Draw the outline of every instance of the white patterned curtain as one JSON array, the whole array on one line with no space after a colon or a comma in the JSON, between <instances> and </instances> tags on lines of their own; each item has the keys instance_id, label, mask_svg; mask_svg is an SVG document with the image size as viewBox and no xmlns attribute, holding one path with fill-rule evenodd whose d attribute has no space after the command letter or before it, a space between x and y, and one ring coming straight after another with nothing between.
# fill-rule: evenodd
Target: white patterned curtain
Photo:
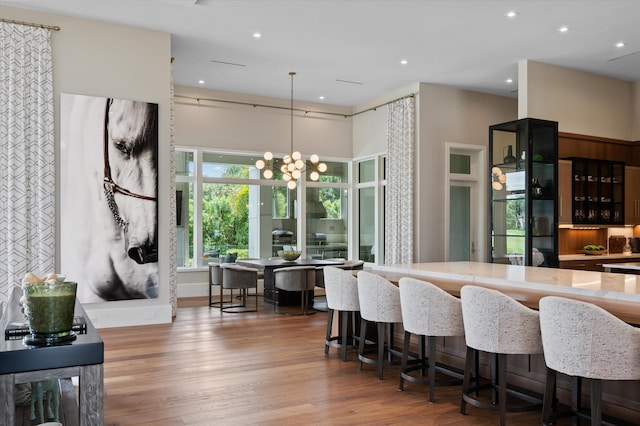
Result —
<instances>
[{"instance_id":1,"label":"white patterned curtain","mask_svg":"<svg viewBox=\"0 0 640 426\"><path fill-rule=\"evenodd\" d=\"M21 282L22 276L31 271L39 275L55 271L55 153L53 99L52 56L50 41L50 30L42 28L10 23L0 22L0 259L0 300L7 301L10 287Z\"/></svg>"},{"instance_id":2,"label":"white patterned curtain","mask_svg":"<svg viewBox=\"0 0 640 426\"><path fill-rule=\"evenodd\" d=\"M175 160L175 113L174 90L173 63L174 59L171 57L170 105L170 189L169 193L170 223L170 259L169 272L170 300L172 311L172 317L177 316L177 242L176 229L175 225L177 220L176 215L176 184L175 177L176 173Z\"/></svg>"},{"instance_id":3,"label":"white patterned curtain","mask_svg":"<svg viewBox=\"0 0 640 426\"><path fill-rule=\"evenodd\" d=\"M387 152L387 182L385 200L385 264L412 263L413 259L414 188L415 116L414 97L410 96L393 102L388 105Z\"/></svg>"}]
</instances>

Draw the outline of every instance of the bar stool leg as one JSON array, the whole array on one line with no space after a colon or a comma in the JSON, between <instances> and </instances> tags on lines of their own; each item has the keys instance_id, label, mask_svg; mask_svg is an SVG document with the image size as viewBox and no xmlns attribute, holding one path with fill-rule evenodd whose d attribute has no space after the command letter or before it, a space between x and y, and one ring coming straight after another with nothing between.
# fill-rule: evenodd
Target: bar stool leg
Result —
<instances>
[{"instance_id":1,"label":"bar stool leg","mask_svg":"<svg viewBox=\"0 0 640 426\"><path fill-rule=\"evenodd\" d=\"M462 393L460 413L464 415L466 414L466 402L464 398L470 388L472 366L474 365L475 354L475 350L468 346L467 347L465 362L465 368L464 373Z\"/></svg>"},{"instance_id":2,"label":"bar stool leg","mask_svg":"<svg viewBox=\"0 0 640 426\"><path fill-rule=\"evenodd\" d=\"M599 379L591 379L591 425L593 426L601 424L602 410L601 411L602 393L602 381Z\"/></svg>"},{"instance_id":3,"label":"bar stool leg","mask_svg":"<svg viewBox=\"0 0 640 426\"><path fill-rule=\"evenodd\" d=\"M428 373L429 377L430 397L430 402L435 403L435 390L436 360L436 336L429 336L428 341L428 352L429 350L428 361L429 369Z\"/></svg>"},{"instance_id":4,"label":"bar stool leg","mask_svg":"<svg viewBox=\"0 0 640 426\"><path fill-rule=\"evenodd\" d=\"M384 347L385 329L386 323L377 323L378 347L378 372L379 380L383 380L384 353Z\"/></svg>"},{"instance_id":5,"label":"bar stool leg","mask_svg":"<svg viewBox=\"0 0 640 426\"><path fill-rule=\"evenodd\" d=\"M343 311L341 314L342 321L341 328L341 334L340 341L342 345L341 349L342 351L342 361L346 361L347 357L347 348L349 339L348 338L348 322L349 312Z\"/></svg>"},{"instance_id":6,"label":"bar stool leg","mask_svg":"<svg viewBox=\"0 0 640 426\"><path fill-rule=\"evenodd\" d=\"M555 411L554 407L556 380L556 372L553 370L547 367L546 381L545 385L543 405L542 424L546 425L552 422L551 418Z\"/></svg>"},{"instance_id":7,"label":"bar stool leg","mask_svg":"<svg viewBox=\"0 0 640 426\"><path fill-rule=\"evenodd\" d=\"M329 342L331 338L332 327L333 321L334 310L330 308L328 308L327 313L327 327L326 331L325 348L325 354L326 356L329 352Z\"/></svg>"},{"instance_id":8,"label":"bar stool leg","mask_svg":"<svg viewBox=\"0 0 640 426\"><path fill-rule=\"evenodd\" d=\"M500 425L503 426L506 424L506 358L506 354L498 354L497 360L498 366L498 386L499 388L498 393L499 395L498 400L500 411Z\"/></svg>"},{"instance_id":9,"label":"bar stool leg","mask_svg":"<svg viewBox=\"0 0 640 426\"><path fill-rule=\"evenodd\" d=\"M359 346L358 353L359 354L358 361L358 369L362 371L362 361L359 357L364 355L364 352L366 337L367 322L363 317L361 320L361 330Z\"/></svg>"},{"instance_id":10,"label":"bar stool leg","mask_svg":"<svg viewBox=\"0 0 640 426\"><path fill-rule=\"evenodd\" d=\"M407 363L408 355L410 344L411 333L407 331L404 332L404 337L403 350L401 360L401 372L405 371L407 367ZM400 392L404 390L404 379L401 373L400 377L399 388Z\"/></svg>"}]
</instances>

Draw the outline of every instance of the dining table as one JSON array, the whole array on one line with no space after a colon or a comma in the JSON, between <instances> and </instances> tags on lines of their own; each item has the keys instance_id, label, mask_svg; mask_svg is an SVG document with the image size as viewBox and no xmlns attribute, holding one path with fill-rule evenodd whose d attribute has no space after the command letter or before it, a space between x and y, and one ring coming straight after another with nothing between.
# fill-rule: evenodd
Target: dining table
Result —
<instances>
[{"instance_id":1,"label":"dining table","mask_svg":"<svg viewBox=\"0 0 640 426\"><path fill-rule=\"evenodd\" d=\"M320 269L325 266L340 265L344 263L344 260L334 259L299 259L293 261L289 261L282 259L237 259L236 263L243 266L259 269L264 271L264 298L265 302L282 306L290 306L299 305L301 296L299 292L286 292L288 291L275 292L274 271L279 268L301 266L313 266ZM310 303L313 303L313 292L310 292Z\"/></svg>"}]
</instances>

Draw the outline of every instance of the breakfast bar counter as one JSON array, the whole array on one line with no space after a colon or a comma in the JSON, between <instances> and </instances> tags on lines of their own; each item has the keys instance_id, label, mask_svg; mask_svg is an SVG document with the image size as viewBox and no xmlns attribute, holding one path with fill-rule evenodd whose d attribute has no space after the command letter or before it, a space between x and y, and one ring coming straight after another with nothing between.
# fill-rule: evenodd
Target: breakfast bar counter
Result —
<instances>
[{"instance_id":1,"label":"breakfast bar counter","mask_svg":"<svg viewBox=\"0 0 640 426\"><path fill-rule=\"evenodd\" d=\"M408 276L432 282L452 294L458 295L462 286L470 284L496 289L510 296L528 306L536 308L541 297L552 295L571 298L595 304L605 309L628 323L640 324L640 276L636 275L564 269L509 265L492 263L468 262L437 262L433 263L422 263L383 265L373 267L372 272L378 273L393 281L397 281L401 276Z\"/></svg>"}]
</instances>

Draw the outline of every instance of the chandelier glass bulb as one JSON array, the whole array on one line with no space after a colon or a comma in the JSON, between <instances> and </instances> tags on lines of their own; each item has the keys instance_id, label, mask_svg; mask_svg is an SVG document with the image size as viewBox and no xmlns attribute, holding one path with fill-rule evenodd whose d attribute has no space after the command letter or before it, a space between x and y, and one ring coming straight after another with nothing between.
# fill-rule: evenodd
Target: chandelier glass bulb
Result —
<instances>
[{"instance_id":1,"label":"chandelier glass bulb","mask_svg":"<svg viewBox=\"0 0 640 426\"><path fill-rule=\"evenodd\" d=\"M268 151L264 153L264 159L268 161L271 161L273 158L273 154L270 152Z\"/></svg>"},{"instance_id":2,"label":"chandelier glass bulb","mask_svg":"<svg viewBox=\"0 0 640 426\"><path fill-rule=\"evenodd\" d=\"M318 171L322 173L327 171L327 165L325 163L321 163L319 164L318 165Z\"/></svg>"},{"instance_id":3,"label":"chandelier glass bulb","mask_svg":"<svg viewBox=\"0 0 640 426\"><path fill-rule=\"evenodd\" d=\"M290 173L291 172L296 169L295 163L288 163L287 165L287 169Z\"/></svg>"},{"instance_id":4,"label":"chandelier glass bulb","mask_svg":"<svg viewBox=\"0 0 640 426\"><path fill-rule=\"evenodd\" d=\"M262 160L257 160L255 164L257 169L262 170L265 166L265 162Z\"/></svg>"},{"instance_id":5,"label":"chandelier glass bulb","mask_svg":"<svg viewBox=\"0 0 640 426\"><path fill-rule=\"evenodd\" d=\"M273 173L271 169L266 169L263 173L264 178L269 179L271 179L273 177Z\"/></svg>"},{"instance_id":6,"label":"chandelier glass bulb","mask_svg":"<svg viewBox=\"0 0 640 426\"><path fill-rule=\"evenodd\" d=\"M289 181L292 179L291 175L287 173L283 174L283 180L288 182Z\"/></svg>"},{"instance_id":7,"label":"chandelier glass bulb","mask_svg":"<svg viewBox=\"0 0 640 426\"><path fill-rule=\"evenodd\" d=\"M287 184L287 187L291 190L295 189L296 187L296 181L294 180L289 180Z\"/></svg>"},{"instance_id":8,"label":"chandelier glass bulb","mask_svg":"<svg viewBox=\"0 0 640 426\"><path fill-rule=\"evenodd\" d=\"M319 178L319 174L318 172L314 170L310 175L310 179L313 181L317 181Z\"/></svg>"},{"instance_id":9,"label":"chandelier glass bulb","mask_svg":"<svg viewBox=\"0 0 640 426\"><path fill-rule=\"evenodd\" d=\"M297 161L301 159L301 155L300 152L296 151L295 151L291 154L291 158L295 161Z\"/></svg>"},{"instance_id":10,"label":"chandelier glass bulb","mask_svg":"<svg viewBox=\"0 0 640 426\"><path fill-rule=\"evenodd\" d=\"M319 159L319 156L315 154L312 154L310 157L310 161L314 164L318 163Z\"/></svg>"},{"instance_id":11,"label":"chandelier glass bulb","mask_svg":"<svg viewBox=\"0 0 640 426\"><path fill-rule=\"evenodd\" d=\"M301 174L300 170L296 169L297 170L293 170L291 174L292 178L297 180L298 179L301 177Z\"/></svg>"},{"instance_id":12,"label":"chandelier glass bulb","mask_svg":"<svg viewBox=\"0 0 640 426\"><path fill-rule=\"evenodd\" d=\"M299 159L295 161L295 166L298 170L302 170L304 168L305 164L303 160Z\"/></svg>"}]
</instances>

